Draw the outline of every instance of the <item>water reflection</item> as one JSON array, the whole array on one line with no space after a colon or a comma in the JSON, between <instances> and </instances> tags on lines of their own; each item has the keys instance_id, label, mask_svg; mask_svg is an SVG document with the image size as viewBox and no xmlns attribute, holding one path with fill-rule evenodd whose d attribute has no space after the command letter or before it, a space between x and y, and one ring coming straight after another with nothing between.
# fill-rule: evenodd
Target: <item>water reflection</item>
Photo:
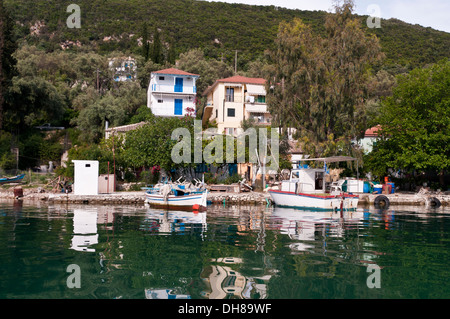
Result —
<instances>
[{"instance_id":1,"label":"water reflection","mask_svg":"<svg viewBox=\"0 0 450 319\"><path fill-rule=\"evenodd\" d=\"M233 264L239 264L243 262L242 258L231 257L212 259L213 264L204 268L201 277L203 280L206 287L201 293L202 296L209 299L251 299L258 295L259 300L267 298L267 284L271 277L271 275L257 277L245 276L231 266Z\"/></svg>"},{"instance_id":2,"label":"water reflection","mask_svg":"<svg viewBox=\"0 0 450 319\"><path fill-rule=\"evenodd\" d=\"M108 206L82 206L73 208L73 235L70 248L74 250L86 252L95 252L95 248L90 247L99 243L99 236L97 226L99 224L103 225L105 230L113 231L114 215L114 207Z\"/></svg>"},{"instance_id":3,"label":"water reflection","mask_svg":"<svg viewBox=\"0 0 450 319\"><path fill-rule=\"evenodd\" d=\"M141 206L45 205L38 203L34 206L13 202L5 204L0 203L0 298L116 298L158 298L169 299L192 298L239 298L246 299L269 298L388 298L450 297L449 286L441 283L450 280L450 273L446 264L450 250L450 212L448 208L437 210L399 208L382 211L371 209L359 209L354 212L314 212L283 208L270 208L250 206L210 207L202 213L156 210ZM367 289L367 266L374 262L382 268L382 290ZM67 289L66 284L67 274L65 270L70 263L79 265L82 272L82 289Z\"/></svg>"},{"instance_id":4,"label":"water reflection","mask_svg":"<svg viewBox=\"0 0 450 319\"><path fill-rule=\"evenodd\" d=\"M177 291L173 289L146 289L145 291L145 295L146 299L191 299L191 295L181 294L177 293Z\"/></svg>"},{"instance_id":5,"label":"water reflection","mask_svg":"<svg viewBox=\"0 0 450 319\"><path fill-rule=\"evenodd\" d=\"M346 229L351 229L355 227L359 227L360 222L369 216L361 209L354 211L333 211L329 212L319 211L305 211L294 209L276 207L271 214L270 219L271 229L275 229L279 230L281 234L287 234L291 240L300 241L290 244L290 248L295 251L306 251L314 246L301 241L311 242L317 239L316 232L322 233L322 237L334 237L341 238L345 236Z\"/></svg>"},{"instance_id":6,"label":"water reflection","mask_svg":"<svg viewBox=\"0 0 450 319\"><path fill-rule=\"evenodd\" d=\"M206 212L171 211L155 210L149 208L146 213L145 218L140 229L147 231L163 234L168 234L175 233L179 234L198 233L203 234L207 229Z\"/></svg>"},{"instance_id":7,"label":"water reflection","mask_svg":"<svg viewBox=\"0 0 450 319\"><path fill-rule=\"evenodd\" d=\"M75 209L73 219L73 232L74 234L72 238L71 246L70 248L78 251L91 252L95 252L95 248L89 248L90 245L94 245L98 243L97 223L97 219L98 213L96 208L92 208L88 209Z\"/></svg>"}]
</instances>

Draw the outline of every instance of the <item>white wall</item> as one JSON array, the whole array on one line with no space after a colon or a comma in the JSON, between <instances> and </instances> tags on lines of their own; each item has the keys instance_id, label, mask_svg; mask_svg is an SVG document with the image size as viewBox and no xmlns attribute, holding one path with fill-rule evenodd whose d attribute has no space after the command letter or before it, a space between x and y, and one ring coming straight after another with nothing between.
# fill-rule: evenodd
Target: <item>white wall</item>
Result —
<instances>
[{"instance_id":1,"label":"white wall","mask_svg":"<svg viewBox=\"0 0 450 319\"><path fill-rule=\"evenodd\" d=\"M158 92L173 93L175 88L175 78L183 78L183 93L187 93L194 94L196 93L194 89L196 81L196 77L182 76L172 75L156 74L152 74L149 89L154 92ZM164 78L163 80L159 78Z\"/></svg>"},{"instance_id":2,"label":"white wall","mask_svg":"<svg viewBox=\"0 0 450 319\"><path fill-rule=\"evenodd\" d=\"M185 95L181 96L175 95L161 94L155 93L150 96L150 107L154 115L159 116L175 116L174 112L175 108L175 99L180 99L184 102L182 102L183 111L182 115L175 115L178 116L183 116L187 114L186 109L189 107L195 110L195 106L194 101L195 99L192 95L189 101L189 96ZM163 102L159 104L158 100L162 100Z\"/></svg>"},{"instance_id":3,"label":"white wall","mask_svg":"<svg viewBox=\"0 0 450 319\"><path fill-rule=\"evenodd\" d=\"M98 187L99 165L98 161L73 160L74 166L74 195L98 195Z\"/></svg>"}]
</instances>

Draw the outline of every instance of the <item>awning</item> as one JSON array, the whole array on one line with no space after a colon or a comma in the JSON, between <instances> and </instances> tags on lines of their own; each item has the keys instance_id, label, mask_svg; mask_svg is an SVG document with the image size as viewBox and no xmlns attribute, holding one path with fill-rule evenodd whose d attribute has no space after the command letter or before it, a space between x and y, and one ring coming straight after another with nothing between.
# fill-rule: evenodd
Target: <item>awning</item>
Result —
<instances>
[{"instance_id":1,"label":"awning","mask_svg":"<svg viewBox=\"0 0 450 319\"><path fill-rule=\"evenodd\" d=\"M247 91L247 93L253 95L266 95L266 93L264 85L258 85L248 84L246 85Z\"/></svg>"},{"instance_id":2,"label":"awning","mask_svg":"<svg viewBox=\"0 0 450 319\"><path fill-rule=\"evenodd\" d=\"M311 158L301 159L297 161L319 161L329 163L337 162L350 161L358 160L355 158L347 156L333 156L335 157L316 158Z\"/></svg>"}]
</instances>

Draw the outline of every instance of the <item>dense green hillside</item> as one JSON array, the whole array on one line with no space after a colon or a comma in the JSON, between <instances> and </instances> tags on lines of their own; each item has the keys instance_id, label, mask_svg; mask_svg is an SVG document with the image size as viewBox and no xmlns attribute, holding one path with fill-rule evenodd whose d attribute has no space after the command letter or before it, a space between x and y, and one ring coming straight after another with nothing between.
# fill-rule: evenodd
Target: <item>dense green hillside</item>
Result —
<instances>
[{"instance_id":1,"label":"dense green hillside","mask_svg":"<svg viewBox=\"0 0 450 319\"><path fill-rule=\"evenodd\" d=\"M49 51L60 48L60 44L67 40L81 42L81 48L75 49L86 51L93 50L103 54L114 50L139 52L138 40L146 23L150 34L149 40L157 27L161 32L162 40L166 48L173 47L178 54L193 48L203 48L206 56L233 61L235 50L239 50L240 67L244 67L247 62L263 54L264 50L273 45L279 23L284 20L291 20L295 17L299 17L319 33L323 33L325 12L292 10L270 6L255 6L188 0L79 0L75 2L81 7L81 29L68 29L65 21L70 14L65 11L71 2L59 0L52 1L42 0L6 0L5 3L17 25L17 37L26 37L30 43L35 43ZM409 68L435 62L444 57L450 57L450 34L396 20L382 20L382 29L367 29L367 32L377 34L387 57L386 63L390 65L399 65ZM38 21L44 22L39 28L39 36L30 34L30 28ZM361 20L364 25L367 17L362 16Z\"/></svg>"}]
</instances>

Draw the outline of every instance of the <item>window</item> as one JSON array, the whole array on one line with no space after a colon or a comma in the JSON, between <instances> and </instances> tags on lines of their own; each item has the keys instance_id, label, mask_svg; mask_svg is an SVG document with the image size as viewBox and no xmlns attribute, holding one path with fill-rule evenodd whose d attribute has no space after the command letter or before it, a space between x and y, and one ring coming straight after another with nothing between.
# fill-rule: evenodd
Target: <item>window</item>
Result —
<instances>
[{"instance_id":1,"label":"window","mask_svg":"<svg viewBox=\"0 0 450 319\"><path fill-rule=\"evenodd\" d=\"M234 102L234 88L226 88L226 102Z\"/></svg>"},{"instance_id":2,"label":"window","mask_svg":"<svg viewBox=\"0 0 450 319\"><path fill-rule=\"evenodd\" d=\"M227 116L230 117L235 117L235 108L228 108L227 111Z\"/></svg>"},{"instance_id":3,"label":"window","mask_svg":"<svg viewBox=\"0 0 450 319\"><path fill-rule=\"evenodd\" d=\"M163 76L159 76L159 80L164 81L165 79L165 77Z\"/></svg>"},{"instance_id":4,"label":"window","mask_svg":"<svg viewBox=\"0 0 450 319\"><path fill-rule=\"evenodd\" d=\"M218 111L216 108L215 113L215 117L218 118Z\"/></svg>"},{"instance_id":5,"label":"window","mask_svg":"<svg viewBox=\"0 0 450 319\"><path fill-rule=\"evenodd\" d=\"M258 95L257 98L257 102L259 103L263 103L267 102L265 100L266 97L263 95Z\"/></svg>"},{"instance_id":6,"label":"window","mask_svg":"<svg viewBox=\"0 0 450 319\"><path fill-rule=\"evenodd\" d=\"M162 99L158 99L158 103L163 103L163 100Z\"/></svg>"},{"instance_id":7,"label":"window","mask_svg":"<svg viewBox=\"0 0 450 319\"><path fill-rule=\"evenodd\" d=\"M91 165L89 164L85 164L85 167L91 167Z\"/></svg>"}]
</instances>

